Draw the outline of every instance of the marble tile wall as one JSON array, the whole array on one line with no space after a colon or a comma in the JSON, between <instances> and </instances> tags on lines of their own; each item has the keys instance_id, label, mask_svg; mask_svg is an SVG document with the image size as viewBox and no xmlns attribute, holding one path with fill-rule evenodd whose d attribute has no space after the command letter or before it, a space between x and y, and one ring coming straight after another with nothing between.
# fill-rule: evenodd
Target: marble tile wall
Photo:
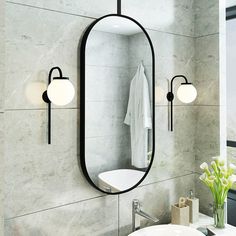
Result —
<instances>
[{"instance_id":1,"label":"marble tile wall","mask_svg":"<svg viewBox=\"0 0 236 236\"><path fill-rule=\"evenodd\" d=\"M86 121L85 130L86 142L85 149L87 170L94 183L98 185L98 175L103 172L116 169L129 168L131 160L130 159L130 138L129 127L123 123L126 113L129 95L129 88L131 79L129 75L129 55L128 51L129 45L129 37L125 35L105 32L94 29L89 36L86 47L86 85L86 113L85 117Z\"/></svg>"},{"instance_id":2,"label":"marble tile wall","mask_svg":"<svg viewBox=\"0 0 236 236\"><path fill-rule=\"evenodd\" d=\"M0 184L0 236L5 235L3 234L4 228L4 208L3 204L4 190L4 180L3 182L4 174L4 113L2 112L0 112L0 173L1 177Z\"/></svg>"},{"instance_id":3,"label":"marble tile wall","mask_svg":"<svg viewBox=\"0 0 236 236\"><path fill-rule=\"evenodd\" d=\"M220 129L221 131L220 122L220 79L224 79L220 75L220 45L219 38L220 40L219 28L220 26L219 21L220 17L219 13L220 6L218 0L208 1L201 0L199 1L195 1L195 74L195 80L198 96L195 103L196 107L196 114L195 151L196 159L195 163L196 167L196 180L195 184L196 194L200 201L200 211L207 214L212 215L212 210L210 206L213 201L209 190L202 184L198 178L201 171L199 167L202 162L211 162L211 158L215 156L220 156L221 151L220 148Z\"/></svg>"},{"instance_id":4,"label":"marble tile wall","mask_svg":"<svg viewBox=\"0 0 236 236\"><path fill-rule=\"evenodd\" d=\"M175 203L180 196L186 196L190 189L194 189L195 183L195 143L196 121L199 128L213 130L210 122L202 128L201 124L205 124L201 117L204 112L201 108L202 101L208 101L203 90L201 93L203 98L199 98L199 104L183 105L176 98L174 109L174 133L168 131L168 109L165 97L168 87L168 81L176 74L186 74L193 83L201 79L195 79L195 50L196 44L200 44L200 37L195 39L194 21L194 0L188 0L153 1L129 0L123 1L123 13L135 18L141 22L148 31L154 45L156 56L156 75L155 79L156 97L156 149L153 167L146 179L138 188L124 195L116 196L106 196L92 188L83 177L77 161L80 153L79 146L79 100L77 99L67 106L59 109L54 106L53 113L52 145L48 146L46 138L46 107L40 99L41 93L45 87L48 70L55 65L61 66L65 75L69 76L79 92L78 44L85 28L96 18L105 14L116 12L116 0L60 1L11 0L6 2L6 61L5 98L5 157L5 236L58 235L76 235L123 236L130 232L131 218L131 204L133 197L142 200L145 209L160 218L162 222L169 222L170 216L170 204ZM217 104L210 104L212 108L209 112L217 128ZM205 60L209 59L209 69L216 60L207 54ZM101 98L98 93L93 99ZM217 95L211 94L217 102ZM34 91L34 96L27 91ZM202 137L199 131L199 142ZM207 120L207 114L202 117ZM149 224L143 220L143 225Z\"/></svg>"},{"instance_id":5,"label":"marble tile wall","mask_svg":"<svg viewBox=\"0 0 236 236\"><path fill-rule=\"evenodd\" d=\"M143 32L132 35L130 36L129 37L129 49L128 47L129 52L129 56L128 60L129 64L129 78L133 78L137 70L138 66L142 63L144 67L144 72L146 76L148 84L149 90L149 95L151 104L153 103L152 98L152 86L153 88L152 81L152 76L153 78L152 69L152 53L149 42L147 38Z\"/></svg>"},{"instance_id":6,"label":"marble tile wall","mask_svg":"<svg viewBox=\"0 0 236 236\"><path fill-rule=\"evenodd\" d=\"M5 5L4 1L0 1L0 236L2 236L4 232L3 225L4 227L4 223L3 221L4 217L3 196L3 187L4 167L4 138L4 94L3 92L4 88L5 68L5 46L4 42L5 38L4 17L5 9Z\"/></svg>"},{"instance_id":7,"label":"marble tile wall","mask_svg":"<svg viewBox=\"0 0 236 236\"><path fill-rule=\"evenodd\" d=\"M1 1L0 4L0 89L1 93L0 98L0 112L3 112L3 99L4 97L2 92L4 88L4 83L5 63L5 59L4 61L5 55L5 51L4 42L5 38L4 17L4 12L5 6L4 2Z\"/></svg>"},{"instance_id":8,"label":"marble tile wall","mask_svg":"<svg viewBox=\"0 0 236 236\"><path fill-rule=\"evenodd\" d=\"M4 149L3 151L4 145L4 138L3 140L4 134L3 136L4 128L4 117L3 113L0 113L0 173L1 177L0 184L0 236L3 236L4 226L4 210L3 201L4 191L3 187L4 183L3 179L4 177Z\"/></svg>"}]
</instances>

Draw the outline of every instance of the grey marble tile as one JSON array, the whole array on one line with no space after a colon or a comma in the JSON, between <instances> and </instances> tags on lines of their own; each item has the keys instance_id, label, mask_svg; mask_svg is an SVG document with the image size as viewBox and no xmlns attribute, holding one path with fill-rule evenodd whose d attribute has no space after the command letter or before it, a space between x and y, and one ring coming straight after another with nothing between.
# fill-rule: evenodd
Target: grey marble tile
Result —
<instances>
[{"instance_id":1,"label":"grey marble tile","mask_svg":"<svg viewBox=\"0 0 236 236\"><path fill-rule=\"evenodd\" d=\"M128 47L129 45L128 52L128 59L129 67L137 67L142 61L142 63L145 67L153 65L152 64L152 54L151 47L147 38L144 33L139 33L129 36Z\"/></svg>"},{"instance_id":2,"label":"grey marble tile","mask_svg":"<svg viewBox=\"0 0 236 236\"><path fill-rule=\"evenodd\" d=\"M211 159L211 157L220 155L220 131L219 110L219 106L201 106L197 108L196 127L195 146L195 150L196 160L203 161L207 161Z\"/></svg>"},{"instance_id":3,"label":"grey marble tile","mask_svg":"<svg viewBox=\"0 0 236 236\"><path fill-rule=\"evenodd\" d=\"M151 30L147 31L153 43L153 44L157 59L157 61L161 58L175 60L171 63L175 63L175 61L181 61L187 63L189 63L194 57L195 50L194 47L194 39L191 37L185 37L185 36L169 34L164 32L159 32Z\"/></svg>"},{"instance_id":4,"label":"grey marble tile","mask_svg":"<svg viewBox=\"0 0 236 236\"><path fill-rule=\"evenodd\" d=\"M171 204L175 204L178 200L178 198L184 196L188 196L190 190L194 188L194 176L195 175L191 174L186 176L157 183L150 185L139 187L128 193L120 195L119 200L119 236L125 236L131 233L132 211L132 200L136 199L140 200L142 204L142 208L148 213L160 219L160 223L170 223L170 214ZM142 218L141 227L149 225L153 223Z\"/></svg>"},{"instance_id":5,"label":"grey marble tile","mask_svg":"<svg viewBox=\"0 0 236 236\"><path fill-rule=\"evenodd\" d=\"M127 134L123 136L109 136L90 138L86 138L85 141L86 142L85 147L86 164L88 172L90 176L96 184L98 181L98 174L107 171L111 170L120 169L131 168L131 149L130 136L127 132Z\"/></svg>"},{"instance_id":6,"label":"grey marble tile","mask_svg":"<svg viewBox=\"0 0 236 236\"><path fill-rule=\"evenodd\" d=\"M106 66L113 67L127 67L128 65L128 59L129 37L125 35L110 33L100 31L92 30L89 35L86 45L86 65Z\"/></svg>"},{"instance_id":7,"label":"grey marble tile","mask_svg":"<svg viewBox=\"0 0 236 236\"><path fill-rule=\"evenodd\" d=\"M93 66L86 66L86 72L85 91L86 101L124 101L128 102L130 83L132 78L130 77L128 68L107 67Z\"/></svg>"},{"instance_id":8,"label":"grey marble tile","mask_svg":"<svg viewBox=\"0 0 236 236\"><path fill-rule=\"evenodd\" d=\"M4 176L4 114L2 113L0 113L0 173L1 177L0 182L0 234L1 236L5 235L3 233L4 225L3 227L4 211L3 201L4 189L4 180L3 182Z\"/></svg>"},{"instance_id":9,"label":"grey marble tile","mask_svg":"<svg viewBox=\"0 0 236 236\"><path fill-rule=\"evenodd\" d=\"M85 136L88 137L92 137L112 135L122 135L129 130L129 126L125 124L124 123L124 119L126 114L128 101L113 101L99 102L93 101L95 102L86 102L86 108L85 117L86 121L85 126Z\"/></svg>"},{"instance_id":10,"label":"grey marble tile","mask_svg":"<svg viewBox=\"0 0 236 236\"><path fill-rule=\"evenodd\" d=\"M169 81L168 79L163 79L156 75L155 84L155 106L162 105L168 105L168 101L166 97L167 93L168 93ZM159 73L159 69L158 71L155 73ZM157 76L159 77L157 80Z\"/></svg>"},{"instance_id":11,"label":"grey marble tile","mask_svg":"<svg viewBox=\"0 0 236 236\"><path fill-rule=\"evenodd\" d=\"M152 0L147 1L137 0L127 0L123 1L122 8L122 13L132 17L140 22L145 28L152 29L174 33L178 34L189 35L193 35L194 31L194 23L193 0L184 0L168 1L162 0L158 1Z\"/></svg>"},{"instance_id":12,"label":"grey marble tile","mask_svg":"<svg viewBox=\"0 0 236 236\"><path fill-rule=\"evenodd\" d=\"M167 88L168 85L167 80L171 80L172 77L177 74L182 74L186 75L188 79L192 82L194 82L195 74L194 67L194 39L177 35L173 35L165 33L148 30L148 32L153 42L155 52L156 56L156 83L158 87L158 92L161 93L159 97L157 97L157 105L166 105L167 101L165 97L168 89ZM133 53L137 48L141 49L140 44L143 43L142 48L144 47L146 53L149 49L149 55L147 52L143 57L142 50L131 54L132 60L132 62L137 66L143 58L145 67L149 72L150 68L148 66L150 60L146 59L148 54L150 59L150 51L148 44L143 41L143 37L139 34L134 36L135 41L136 40L134 45L130 49ZM182 81L180 80L175 82L175 87L178 87ZM174 104L183 104L176 99ZM146 73L149 78L151 74L151 73ZM135 68L131 72L131 74L134 74ZM129 40L131 41L133 42L134 40ZM168 45L168 47L165 46ZM188 48L188 50L185 49Z\"/></svg>"},{"instance_id":13,"label":"grey marble tile","mask_svg":"<svg viewBox=\"0 0 236 236\"><path fill-rule=\"evenodd\" d=\"M4 187L4 180L3 182L4 174L4 115L1 111L3 111L4 105L4 91L5 67L5 27L4 29L5 21L5 3L4 1L0 1L0 232L0 236L4 236L4 226L3 222L4 216L3 195Z\"/></svg>"},{"instance_id":14,"label":"grey marble tile","mask_svg":"<svg viewBox=\"0 0 236 236\"><path fill-rule=\"evenodd\" d=\"M204 0L196 0L198 1L194 1L195 17L195 36L201 36L216 33L220 32L219 31L219 1L217 0L206 1Z\"/></svg>"},{"instance_id":15,"label":"grey marble tile","mask_svg":"<svg viewBox=\"0 0 236 236\"><path fill-rule=\"evenodd\" d=\"M194 103L196 105L219 105L220 102L219 97L220 97L219 80L215 79L211 79L213 80L201 80L194 83L195 87L197 90L197 97Z\"/></svg>"},{"instance_id":16,"label":"grey marble tile","mask_svg":"<svg viewBox=\"0 0 236 236\"><path fill-rule=\"evenodd\" d=\"M4 102L3 97L4 99L4 91L3 93L4 87L5 69L5 5L4 1L1 1L0 4L0 92L1 90L0 97L0 112L3 108Z\"/></svg>"},{"instance_id":17,"label":"grey marble tile","mask_svg":"<svg viewBox=\"0 0 236 236\"><path fill-rule=\"evenodd\" d=\"M5 104L7 109L30 108L45 108L46 106L41 99L41 94L45 88L45 84L48 80L48 73L50 68L57 65L61 67L64 75L69 77L74 85L76 90L79 85L78 56L78 47L81 36L87 25L91 23L91 19L62 14L56 12L48 11L12 4L6 4L6 63ZM77 107L77 95L74 99L67 107ZM54 73L57 77L57 72Z\"/></svg>"},{"instance_id":18,"label":"grey marble tile","mask_svg":"<svg viewBox=\"0 0 236 236\"><path fill-rule=\"evenodd\" d=\"M156 113L156 117L155 122L156 122L155 133L156 134L155 141L155 155L153 165L147 177L142 184L152 183L158 181L164 180L185 174L188 174L195 171L194 167L195 161L195 153L194 149L195 139L194 141L195 133L195 129L193 128L195 125L195 107L189 106L178 106L174 108L174 132L168 131L168 108L165 106L157 106L155 109Z\"/></svg>"},{"instance_id":19,"label":"grey marble tile","mask_svg":"<svg viewBox=\"0 0 236 236\"><path fill-rule=\"evenodd\" d=\"M195 187L196 197L199 198L199 209L201 213L206 214L212 216L213 212L212 206L213 202L213 198L210 191L199 179L199 175L197 173L195 176Z\"/></svg>"},{"instance_id":20,"label":"grey marble tile","mask_svg":"<svg viewBox=\"0 0 236 236\"><path fill-rule=\"evenodd\" d=\"M182 74L186 76L188 80L194 83L195 79L195 63L194 54L195 56L194 40L193 38L176 35L167 34L162 32L148 31L153 42L156 57L155 64L155 79L157 88L157 92L160 92L160 97L156 96L156 105L167 105L166 95L168 91L168 83L174 76L178 74ZM175 94L177 89L183 81L180 79L175 81L174 86ZM177 99L175 99L174 104L179 105L184 105ZM168 45L168 47L165 46Z\"/></svg>"},{"instance_id":21,"label":"grey marble tile","mask_svg":"<svg viewBox=\"0 0 236 236\"><path fill-rule=\"evenodd\" d=\"M194 61L195 60L191 59L188 61L184 61L168 58L158 58L156 61L156 81L159 80L165 80L165 82L168 81L170 82L172 78L176 75L177 75L181 74L186 76L188 80L194 84L195 79L194 66ZM174 85L175 93L180 84L184 81L181 79L177 79L179 80L175 80ZM174 102L178 102L177 98Z\"/></svg>"},{"instance_id":22,"label":"grey marble tile","mask_svg":"<svg viewBox=\"0 0 236 236\"><path fill-rule=\"evenodd\" d=\"M195 45L196 49L195 60L196 71L195 75L196 77L196 81L204 81L215 80L219 80L219 34L213 34L215 35L211 35L204 37L196 38Z\"/></svg>"},{"instance_id":23,"label":"grey marble tile","mask_svg":"<svg viewBox=\"0 0 236 236\"><path fill-rule=\"evenodd\" d=\"M76 109L60 109L52 111L52 145L47 145L47 112L40 110L10 111L5 113L5 131L5 166L5 218L8 218L40 210L53 207L64 204L87 199L101 195L101 193L92 188L87 182L83 176L78 165L77 155L79 157L78 116Z\"/></svg>"},{"instance_id":24,"label":"grey marble tile","mask_svg":"<svg viewBox=\"0 0 236 236\"><path fill-rule=\"evenodd\" d=\"M90 200L81 202L33 214L28 215L10 220L5 221L5 236L41 236L46 235L51 236L55 235L66 236L86 236L90 235L99 236L118 236L118 201L117 196L107 196L105 197L97 198Z\"/></svg>"},{"instance_id":25,"label":"grey marble tile","mask_svg":"<svg viewBox=\"0 0 236 236\"><path fill-rule=\"evenodd\" d=\"M60 11L73 14L86 16L91 17L100 17L104 15L112 13L116 13L116 4L117 4L115 0L85 0L87 1L79 0L75 1L65 0L61 1L53 0L49 1L39 0L14 0L11 2L30 5L31 6L44 8L52 10Z\"/></svg>"}]
</instances>

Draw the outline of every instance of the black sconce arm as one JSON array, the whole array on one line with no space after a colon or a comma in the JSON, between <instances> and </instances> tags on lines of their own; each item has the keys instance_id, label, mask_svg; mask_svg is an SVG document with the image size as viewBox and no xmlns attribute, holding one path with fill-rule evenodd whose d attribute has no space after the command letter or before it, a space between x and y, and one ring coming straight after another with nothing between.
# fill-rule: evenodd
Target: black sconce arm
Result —
<instances>
[{"instance_id":1,"label":"black sconce arm","mask_svg":"<svg viewBox=\"0 0 236 236\"><path fill-rule=\"evenodd\" d=\"M42 97L45 103L46 102L48 105L48 144L51 144L51 103L50 99L49 99L47 94L47 90L43 93ZM62 78L62 69L61 71L60 67L55 67L51 68L51 69L49 73L48 80L48 86L51 82L51 80L52 72L56 69L58 70L60 78Z\"/></svg>"},{"instance_id":2,"label":"black sconce arm","mask_svg":"<svg viewBox=\"0 0 236 236\"><path fill-rule=\"evenodd\" d=\"M183 78L185 81L184 85L185 84L192 84L188 82L187 78L183 75L178 75L174 76L171 80L170 86L170 90L167 95L168 102L169 101L173 101L174 97L173 90L173 83L176 78Z\"/></svg>"},{"instance_id":3,"label":"black sconce arm","mask_svg":"<svg viewBox=\"0 0 236 236\"><path fill-rule=\"evenodd\" d=\"M173 83L176 78L183 78L185 81L186 82L182 84L192 84L188 82L187 78L183 75L177 75L175 76L171 79L170 87L170 91L167 94L167 99L170 103L170 131L173 131L173 102L174 98L173 89Z\"/></svg>"},{"instance_id":4,"label":"black sconce arm","mask_svg":"<svg viewBox=\"0 0 236 236\"><path fill-rule=\"evenodd\" d=\"M49 71L48 82L48 86L51 82L51 77L53 70L57 69L59 73L59 77L61 78L63 77L62 73L62 69L61 71L60 67L54 67ZM50 99L49 99L47 94L47 90L45 91L44 92L42 96L43 100L43 101L49 104L51 103Z\"/></svg>"}]
</instances>

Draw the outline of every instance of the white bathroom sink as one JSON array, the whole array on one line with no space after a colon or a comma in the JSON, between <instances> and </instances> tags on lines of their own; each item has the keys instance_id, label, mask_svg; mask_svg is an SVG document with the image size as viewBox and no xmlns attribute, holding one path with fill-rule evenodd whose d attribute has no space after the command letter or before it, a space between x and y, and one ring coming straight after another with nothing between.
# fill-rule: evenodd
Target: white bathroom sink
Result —
<instances>
[{"instance_id":1,"label":"white bathroom sink","mask_svg":"<svg viewBox=\"0 0 236 236\"><path fill-rule=\"evenodd\" d=\"M204 236L204 234L200 232L195 229L186 226L167 224L169 225L160 225L147 227L129 234L129 236Z\"/></svg>"},{"instance_id":2,"label":"white bathroom sink","mask_svg":"<svg viewBox=\"0 0 236 236\"><path fill-rule=\"evenodd\" d=\"M132 187L139 182L145 173L146 172L130 169L116 169L118 170L114 170L101 173L98 175L99 183L99 187L107 192L110 188L110 192L124 191Z\"/></svg>"}]
</instances>

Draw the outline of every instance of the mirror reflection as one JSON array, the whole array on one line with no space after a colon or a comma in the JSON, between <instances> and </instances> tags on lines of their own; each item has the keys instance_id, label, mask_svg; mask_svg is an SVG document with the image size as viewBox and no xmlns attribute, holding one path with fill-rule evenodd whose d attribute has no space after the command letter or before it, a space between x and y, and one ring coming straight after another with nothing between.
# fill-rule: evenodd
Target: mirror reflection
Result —
<instances>
[{"instance_id":1,"label":"mirror reflection","mask_svg":"<svg viewBox=\"0 0 236 236\"><path fill-rule=\"evenodd\" d=\"M152 67L153 60L151 47L147 37L141 28L134 22L126 18L118 16L110 16L101 20L94 26L89 35L87 40L85 54L85 146L85 156L86 168L90 178L100 189L106 192L118 192L128 190L138 183L143 177L151 162L153 149L153 100L153 80Z\"/></svg>"}]
</instances>

